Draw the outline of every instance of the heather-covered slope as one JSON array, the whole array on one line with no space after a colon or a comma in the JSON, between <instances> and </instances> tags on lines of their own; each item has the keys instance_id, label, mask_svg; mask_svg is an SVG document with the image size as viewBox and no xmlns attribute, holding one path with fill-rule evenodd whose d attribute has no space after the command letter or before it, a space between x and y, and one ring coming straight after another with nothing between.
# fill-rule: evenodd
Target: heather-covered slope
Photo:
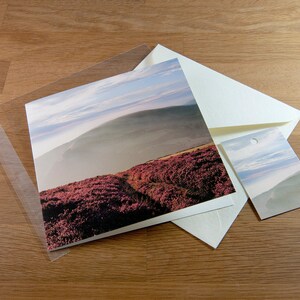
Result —
<instances>
[{"instance_id":1,"label":"heather-covered slope","mask_svg":"<svg viewBox=\"0 0 300 300\"><path fill-rule=\"evenodd\" d=\"M206 147L176 155L171 156L165 159L160 159L136 166L126 171L119 174L126 178L128 183L136 190L156 201L163 205L166 205L172 211L176 210L231 193L233 191L233 187L215 145L211 145Z\"/></svg>"},{"instance_id":2,"label":"heather-covered slope","mask_svg":"<svg viewBox=\"0 0 300 300\"><path fill-rule=\"evenodd\" d=\"M102 233L183 208L224 195L231 193L234 189L215 146L210 145L205 147L140 164L126 171L111 175L99 176L51 189L40 193L42 206L49 249L51 249L71 243Z\"/></svg>"},{"instance_id":3,"label":"heather-covered slope","mask_svg":"<svg viewBox=\"0 0 300 300\"><path fill-rule=\"evenodd\" d=\"M66 185L40 193L46 232L49 249L53 249L60 246L82 240L82 239L147 219L163 213L167 210L158 203L134 190L125 180L114 175L106 175L84 180Z\"/></svg>"}]
</instances>

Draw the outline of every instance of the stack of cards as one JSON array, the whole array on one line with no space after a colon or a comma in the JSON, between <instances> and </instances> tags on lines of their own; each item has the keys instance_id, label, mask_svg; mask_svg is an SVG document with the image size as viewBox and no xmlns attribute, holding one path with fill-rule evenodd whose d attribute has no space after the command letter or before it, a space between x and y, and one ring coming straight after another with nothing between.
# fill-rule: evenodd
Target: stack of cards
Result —
<instances>
[{"instance_id":1,"label":"stack of cards","mask_svg":"<svg viewBox=\"0 0 300 300\"><path fill-rule=\"evenodd\" d=\"M48 248L51 251L169 221L173 222L213 247L217 247L247 200L250 196L261 218L266 218L300 206L298 198L300 163L285 140L299 121L299 111L214 71L162 46L158 45L134 70L37 99L26 104L26 112L36 176ZM265 129L276 123L282 126L260 132L256 126Z\"/></svg>"}]
</instances>

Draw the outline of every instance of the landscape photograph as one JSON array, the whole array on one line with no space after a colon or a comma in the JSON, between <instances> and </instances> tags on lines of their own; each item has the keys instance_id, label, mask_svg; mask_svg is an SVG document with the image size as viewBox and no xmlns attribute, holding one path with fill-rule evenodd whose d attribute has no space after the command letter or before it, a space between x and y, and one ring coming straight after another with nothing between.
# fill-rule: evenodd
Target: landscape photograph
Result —
<instances>
[{"instance_id":1,"label":"landscape photograph","mask_svg":"<svg viewBox=\"0 0 300 300\"><path fill-rule=\"evenodd\" d=\"M299 159L289 144L278 129L268 129L223 143L222 144L235 169L247 192L250 197L255 208L261 219L265 219L280 214L300 207L300 163Z\"/></svg>"},{"instance_id":2,"label":"landscape photograph","mask_svg":"<svg viewBox=\"0 0 300 300\"><path fill-rule=\"evenodd\" d=\"M52 250L79 242L91 237L149 219L209 201L233 193L234 188L192 93L177 58L153 66L119 75L49 96L26 104L26 111L36 175L43 213L48 249Z\"/></svg>"}]
</instances>

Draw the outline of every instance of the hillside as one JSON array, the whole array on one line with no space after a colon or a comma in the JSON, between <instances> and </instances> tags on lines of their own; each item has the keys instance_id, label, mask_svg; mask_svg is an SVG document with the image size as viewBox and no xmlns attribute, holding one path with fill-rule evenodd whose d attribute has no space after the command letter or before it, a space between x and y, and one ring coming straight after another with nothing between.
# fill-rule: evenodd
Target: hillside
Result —
<instances>
[{"instance_id":1,"label":"hillside","mask_svg":"<svg viewBox=\"0 0 300 300\"><path fill-rule=\"evenodd\" d=\"M126 171L110 175L99 176L72 183L42 192L40 194L48 244L51 249L71 243L108 231L193 205L218 197L232 193L234 189L215 146L212 145L171 156L167 158L154 160L134 167Z\"/></svg>"},{"instance_id":2,"label":"hillside","mask_svg":"<svg viewBox=\"0 0 300 300\"><path fill-rule=\"evenodd\" d=\"M291 176L281 182L271 189L259 195L252 199L253 204L256 207L261 218L267 218L290 210L295 209L300 207L300 171Z\"/></svg>"}]
</instances>

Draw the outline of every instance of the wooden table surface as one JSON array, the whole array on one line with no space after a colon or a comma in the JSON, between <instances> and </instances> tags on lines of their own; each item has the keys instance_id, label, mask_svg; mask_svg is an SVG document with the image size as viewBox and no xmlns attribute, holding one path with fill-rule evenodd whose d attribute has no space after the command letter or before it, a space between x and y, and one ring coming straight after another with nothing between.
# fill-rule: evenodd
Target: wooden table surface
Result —
<instances>
[{"instance_id":1,"label":"wooden table surface","mask_svg":"<svg viewBox=\"0 0 300 300\"><path fill-rule=\"evenodd\" d=\"M94 1L22 0L18 1L0 0L0 104L12 101L15 97L20 96L110 57L144 43L152 47L159 43L295 107L300 109L300 4L299 0L233 1L212 1L112 0ZM0 299L264 299L300 299L300 209L260 223L251 206L247 203L217 250L213 250L202 242L170 223L144 229L76 247L67 255L52 264L44 254L22 211L21 206L6 180L1 169L0 183ZM289 140L298 155L300 155L300 130L299 125Z\"/></svg>"}]
</instances>

